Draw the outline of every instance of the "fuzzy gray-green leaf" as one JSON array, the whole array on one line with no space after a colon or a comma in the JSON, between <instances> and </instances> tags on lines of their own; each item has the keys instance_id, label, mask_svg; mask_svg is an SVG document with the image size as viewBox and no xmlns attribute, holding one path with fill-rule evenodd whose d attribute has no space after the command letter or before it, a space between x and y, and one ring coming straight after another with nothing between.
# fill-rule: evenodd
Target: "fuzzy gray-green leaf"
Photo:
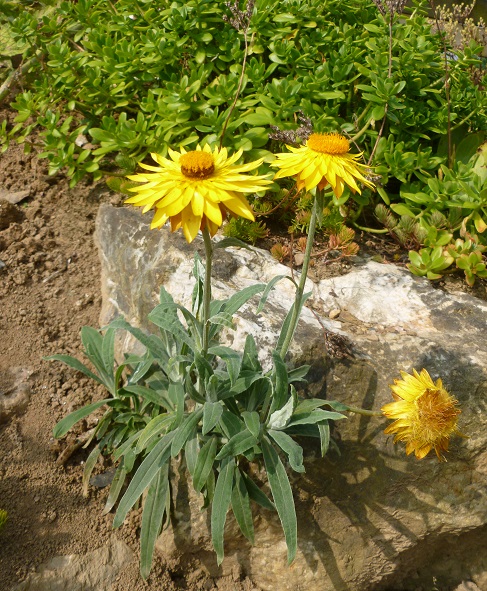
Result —
<instances>
[{"instance_id":1,"label":"fuzzy gray-green leaf","mask_svg":"<svg viewBox=\"0 0 487 591\"><path fill-rule=\"evenodd\" d=\"M297 521L293 496L291 487L284 467L277 453L270 442L265 437L262 442L262 448L265 466L274 501L283 529L288 550L288 564L292 563L295 557L297 549Z\"/></svg>"},{"instance_id":2,"label":"fuzzy gray-green leaf","mask_svg":"<svg viewBox=\"0 0 487 591\"><path fill-rule=\"evenodd\" d=\"M213 499L211 513L211 533L213 546L217 556L217 562L219 566L222 562L224 557L224 529L227 512L231 502L235 464L234 458L229 458L222 462L222 466L216 484Z\"/></svg>"}]
</instances>

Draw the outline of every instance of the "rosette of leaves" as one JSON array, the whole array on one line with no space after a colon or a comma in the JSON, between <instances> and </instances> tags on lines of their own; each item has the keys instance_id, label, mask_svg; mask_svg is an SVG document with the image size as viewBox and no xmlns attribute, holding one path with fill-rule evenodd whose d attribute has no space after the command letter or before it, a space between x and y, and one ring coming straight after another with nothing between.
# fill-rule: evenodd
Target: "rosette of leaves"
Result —
<instances>
[{"instance_id":1,"label":"rosette of leaves","mask_svg":"<svg viewBox=\"0 0 487 591\"><path fill-rule=\"evenodd\" d=\"M469 286L474 286L476 277L483 278L487 278L487 270L483 254L487 249L487 247L479 244L478 236L473 235L465 240L461 239L457 239L453 244L449 245L447 249L449 254L453 257L457 268L464 271L466 281Z\"/></svg>"},{"instance_id":2,"label":"rosette of leaves","mask_svg":"<svg viewBox=\"0 0 487 591\"><path fill-rule=\"evenodd\" d=\"M212 300L208 325L209 347L203 351L202 299L205 269L196 255L194 268L195 282L191 311L176 303L163 287L160 293L160 303L148 316L158 330L157 334L147 334L122 319L115 320L102 333L86 328L81 332L85 351L96 372L70 356L56 355L47 358L61 361L105 386L110 396L75 411L60 421L54 430L55 437L61 437L80 420L102 407L107 407L92 436L95 446L87 459L83 481L86 487L97 459L102 453L110 455L118 464L105 508L105 513L117 505L113 526L120 526L132 508L143 500L141 532L141 573L145 578L149 575L156 538L170 516L171 461L184 457L195 490L203 495L205 506L210 508L212 542L220 565L224 556L224 528L227 512L231 508L243 534L252 543L255 539L251 504L256 503L265 509L277 511L283 528L288 550L288 561L293 562L297 548L297 520L287 468L304 473L303 450L294 436L318 437L324 455L330 443L330 422L344 418L339 411L347 408L336 402L318 399L301 399L295 386L303 381L309 368L305 365L289 371L279 353L293 309L289 313L272 357L273 367L267 371L262 368L254 338L248 334L242 353L220 344L219 336L223 327L232 328L232 317L253 295L262 294L258 310L264 305L271 289L281 277L276 277L267 286L259 284L248 287L225 300ZM129 331L147 349L143 356L129 356L117 368L114 362L115 330ZM245 469L249 462L257 462L265 471L272 499L268 497ZM228 239L215 245L220 248L233 240Z\"/></svg>"},{"instance_id":3,"label":"rosette of leaves","mask_svg":"<svg viewBox=\"0 0 487 591\"><path fill-rule=\"evenodd\" d=\"M409 258L411 262L406 267L414 274L418 276L425 276L431 280L440 279L443 273L454 261L453 257L448 254L448 251L441 246L431 248L424 248L419 250L419 252L413 251L409 251Z\"/></svg>"}]
</instances>

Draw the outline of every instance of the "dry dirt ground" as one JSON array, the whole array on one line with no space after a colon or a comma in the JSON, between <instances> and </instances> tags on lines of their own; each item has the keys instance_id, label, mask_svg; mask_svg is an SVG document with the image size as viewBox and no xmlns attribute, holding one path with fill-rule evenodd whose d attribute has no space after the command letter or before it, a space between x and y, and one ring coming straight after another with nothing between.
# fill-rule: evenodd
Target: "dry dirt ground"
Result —
<instances>
[{"instance_id":1,"label":"dry dirt ground","mask_svg":"<svg viewBox=\"0 0 487 591\"><path fill-rule=\"evenodd\" d=\"M90 486L88 498L81 495L81 477L87 450L77 450L64 465L55 462L66 443L55 442L52 437L52 427L70 411L100 395L92 383L59 363L44 361L43 357L57 352L81 357L79 333L83 325L97 326L101 301L98 253L92 238L97 210L102 201L120 204L120 198L109 191L104 184L82 183L70 190L66 178L47 176L45 163L32 155L25 155L20 147L13 145L0 158L0 189L12 192L28 190L28 196L8 214L0 213L0 397L7 405L16 398L16 413L7 410L0 419L0 508L8 511L8 522L0 537L1 572L0 591L10 591L40 565L56 555L83 554L102 546L111 534L112 515L101 515L107 491ZM203 575L196 565L192 572L170 572L156 560L148 582L141 581L136 563L123 572L112 591L171 591L175 589L237 591L257 591L248 580L219 581L218 585ZM137 523L135 519L116 534L138 552ZM476 287L476 295L485 298L485 282ZM10 217L9 227L1 227L2 219Z\"/></svg>"}]
</instances>

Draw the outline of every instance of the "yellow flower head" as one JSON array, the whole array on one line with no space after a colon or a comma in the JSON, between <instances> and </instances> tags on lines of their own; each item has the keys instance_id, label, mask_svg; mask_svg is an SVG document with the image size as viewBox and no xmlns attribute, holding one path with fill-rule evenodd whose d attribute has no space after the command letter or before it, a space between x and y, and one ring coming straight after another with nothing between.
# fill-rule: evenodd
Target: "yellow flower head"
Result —
<instances>
[{"instance_id":1,"label":"yellow flower head","mask_svg":"<svg viewBox=\"0 0 487 591\"><path fill-rule=\"evenodd\" d=\"M363 176L359 169L368 169L365 165L358 162L362 154L349 154L349 141L342 135L335 133L312 133L304 146L296 148L287 146L291 153L285 153L277 154L277 160L271 164L280 169L275 175L275 179L291 176L296 178L297 186L300 191L303 187L307 192L317 187L322 190L328 183L332 188L337 198L341 197L345 184L349 186L351 190L361 192L355 180L356 178L371 189L374 185Z\"/></svg>"},{"instance_id":2,"label":"yellow flower head","mask_svg":"<svg viewBox=\"0 0 487 591\"><path fill-rule=\"evenodd\" d=\"M128 190L138 193L125 202L142 207L144 213L154 207L155 213L150 228L160 227L170 220L172 232L182 228L187 241L192 242L200 229L207 227L212 237L221 225L227 212L253 221L255 218L244 194L260 191L272 183L266 176L259 176L243 174L257 168L263 162L261 160L239 165L235 165L242 154L242 149L229 157L225 148L213 150L206 144L203 149L199 146L193 151L186 152L184 148L179 152L168 149L170 160L156 154L150 154L159 167L140 164L142 168L153 172L131 175L127 178L145 184Z\"/></svg>"},{"instance_id":3,"label":"yellow flower head","mask_svg":"<svg viewBox=\"0 0 487 591\"><path fill-rule=\"evenodd\" d=\"M395 380L391 388L395 402L384 405L381 410L386 417L395 420L390 426L385 429L386 434L395 434L394 442L401 441L406 442L406 452L409 456L413 451L418 459L422 459L428 454L430 450L434 449L440 461L445 460L441 453L448 450L450 436L455 435L463 436L457 429L457 418L461 411L457 407L458 401L445 390L440 379L434 383L427 371L423 368L420 373L413 369L413 375L401 371L402 380Z\"/></svg>"}]
</instances>

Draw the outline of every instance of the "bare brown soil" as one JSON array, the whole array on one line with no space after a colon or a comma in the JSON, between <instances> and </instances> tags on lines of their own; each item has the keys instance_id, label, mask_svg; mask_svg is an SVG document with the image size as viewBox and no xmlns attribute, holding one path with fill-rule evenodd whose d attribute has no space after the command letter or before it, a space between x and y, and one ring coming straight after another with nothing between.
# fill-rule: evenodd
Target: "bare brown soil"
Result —
<instances>
[{"instance_id":1,"label":"bare brown soil","mask_svg":"<svg viewBox=\"0 0 487 591\"><path fill-rule=\"evenodd\" d=\"M107 491L90 486L88 497L82 497L81 482L83 467L88 451L79 449L63 464L56 462L60 452L74 439L56 443L52 437L52 427L70 411L101 395L91 382L61 364L46 361L42 358L58 352L81 357L79 332L83 325L97 326L101 302L98 253L93 241L94 223L100 202L120 203L120 199L101 184L83 182L71 190L66 179L48 177L44 162L31 155L25 155L21 147L13 145L0 158L0 190L29 191L29 196L14 208L15 221L0 231L0 396L7 400L12 396L20 396L16 411L4 414L0 427L0 508L8 512L8 522L0 537L1 572L0 591L10 591L43 563L56 555L83 554L103 546L111 534L112 515L101 515ZM153 571L147 583L141 580L136 563L125 570L111 591L171 591L177 589L200 590L257 591L249 580L215 581L203 575L196 565L192 572L171 572L156 559ZM375 250L380 256L401 262L403 255L391 242L370 241L363 247ZM137 519L119 529L117 535L138 552ZM343 263L321 266L317 263L313 272L319 279L326 273L343 272ZM485 282L475 287L475 295L486 298ZM83 424L79 430L87 429L90 425Z\"/></svg>"},{"instance_id":2,"label":"bare brown soil","mask_svg":"<svg viewBox=\"0 0 487 591\"><path fill-rule=\"evenodd\" d=\"M68 181L61 177L48 177L44 162L31 155L25 155L21 147L12 146L0 158L0 188L14 192L28 190L30 196L17 206L18 220L0 232L0 392L6 400L21 394L21 402L14 411L4 414L0 427L0 508L8 511L8 523L0 535L1 574L0 591L10 591L43 563L56 555L83 554L103 546L111 533L112 515L102 516L107 489L90 488L88 498L82 497L81 484L83 464L88 452L82 449L75 452L64 465L55 462L59 454L75 437L59 442L52 440L52 430L57 421L76 408L101 394L91 382L60 363L44 361L42 357L57 353L66 353L82 358L79 333L83 325L97 326L101 302L99 278L100 269L97 251L92 238L97 210L102 201L120 202L103 184L82 183L70 190ZM148 582L141 581L137 563L125 570L112 591L171 591L175 589L216 589L213 581L187 573L163 571L157 559ZM138 553L137 523L135 519L116 533ZM248 581L234 581L230 588L243 591L252 589Z\"/></svg>"}]
</instances>

